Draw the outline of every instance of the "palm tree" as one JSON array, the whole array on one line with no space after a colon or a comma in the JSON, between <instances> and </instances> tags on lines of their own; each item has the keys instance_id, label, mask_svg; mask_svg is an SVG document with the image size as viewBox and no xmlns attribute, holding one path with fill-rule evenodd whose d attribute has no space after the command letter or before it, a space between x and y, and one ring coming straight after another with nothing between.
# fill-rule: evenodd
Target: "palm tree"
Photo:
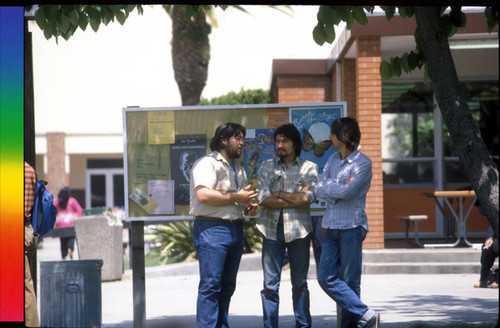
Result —
<instances>
[{"instance_id":1,"label":"palm tree","mask_svg":"<svg viewBox=\"0 0 500 328\"><path fill-rule=\"evenodd\" d=\"M187 19L183 9L179 6L175 5L162 5L172 19L173 34L172 37L172 56L175 79L178 85L181 96L183 106L196 105L200 102L201 94L205 86L208 74L208 66L210 58L210 52L209 35L211 31L211 26L206 21L207 12L203 9L198 11L196 15Z\"/></svg>"}]
</instances>

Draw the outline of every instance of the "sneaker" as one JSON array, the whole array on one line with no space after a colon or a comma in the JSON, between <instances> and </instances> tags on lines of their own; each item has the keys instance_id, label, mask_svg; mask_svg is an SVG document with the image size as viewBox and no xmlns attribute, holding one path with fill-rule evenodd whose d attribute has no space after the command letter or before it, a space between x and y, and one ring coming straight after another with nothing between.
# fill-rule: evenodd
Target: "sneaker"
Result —
<instances>
[{"instance_id":1,"label":"sneaker","mask_svg":"<svg viewBox=\"0 0 500 328\"><path fill-rule=\"evenodd\" d=\"M478 282L474 284L474 288L481 288L481 282Z\"/></svg>"},{"instance_id":2,"label":"sneaker","mask_svg":"<svg viewBox=\"0 0 500 328\"><path fill-rule=\"evenodd\" d=\"M489 288L499 288L499 286L497 282L492 282L489 286Z\"/></svg>"},{"instance_id":3,"label":"sneaker","mask_svg":"<svg viewBox=\"0 0 500 328\"><path fill-rule=\"evenodd\" d=\"M380 326L380 313L375 313L375 314L367 323L364 327L365 328L379 328Z\"/></svg>"}]
</instances>

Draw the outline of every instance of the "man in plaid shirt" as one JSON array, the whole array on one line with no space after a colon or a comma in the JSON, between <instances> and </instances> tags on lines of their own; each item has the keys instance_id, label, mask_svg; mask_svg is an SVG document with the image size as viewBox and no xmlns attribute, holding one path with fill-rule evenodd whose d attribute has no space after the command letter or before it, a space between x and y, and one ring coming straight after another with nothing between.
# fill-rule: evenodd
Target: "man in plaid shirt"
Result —
<instances>
[{"instance_id":1,"label":"man in plaid shirt","mask_svg":"<svg viewBox=\"0 0 500 328\"><path fill-rule=\"evenodd\" d=\"M37 265L33 262L36 250L34 239L34 235L31 220L31 210L35 202L36 182L36 175L34 170L28 163L24 162L24 281L25 297L24 301L25 311L25 325L28 327L40 327L37 309L35 292L31 274L31 268L30 264Z\"/></svg>"},{"instance_id":2,"label":"man in plaid shirt","mask_svg":"<svg viewBox=\"0 0 500 328\"><path fill-rule=\"evenodd\" d=\"M263 163L259 170L257 187L259 203L263 208L257 227L264 234L262 254L262 262L264 277L264 287L261 293L264 316L264 327L278 327L279 297L279 290L282 267L286 248L288 251L292 286L292 297L296 323L295 327L311 327L311 317L309 307L309 294L307 282L307 274L309 266L311 234L312 228L310 213L310 204L315 201L315 197L311 189L318 179L318 170L316 164L299 157L302 149L302 142L299 131L293 124L283 124L273 133L277 151L273 158Z\"/></svg>"}]
</instances>

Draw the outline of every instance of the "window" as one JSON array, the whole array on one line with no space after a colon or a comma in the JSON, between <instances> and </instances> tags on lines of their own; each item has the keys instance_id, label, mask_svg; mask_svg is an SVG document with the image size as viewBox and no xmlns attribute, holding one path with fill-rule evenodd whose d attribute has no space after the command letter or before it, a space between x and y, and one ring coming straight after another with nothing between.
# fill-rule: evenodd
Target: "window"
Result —
<instances>
[{"instance_id":1,"label":"window","mask_svg":"<svg viewBox=\"0 0 500 328\"><path fill-rule=\"evenodd\" d=\"M428 83L417 82L407 83L385 83L382 87L382 146L384 187L435 187L443 181L442 188L455 188L463 186L468 182L445 124L442 120L439 111L434 111L432 86ZM476 122L488 150L493 157L498 159L499 151L499 132L498 81L463 81L460 85L473 117ZM435 128L435 121L440 129ZM442 161L443 165L436 165ZM439 140L435 140L437 135Z\"/></svg>"},{"instance_id":2,"label":"window","mask_svg":"<svg viewBox=\"0 0 500 328\"><path fill-rule=\"evenodd\" d=\"M430 84L417 82L418 83L403 83L383 84L382 89L382 134L383 174L384 184L426 184L433 183L434 177L433 171L434 149L434 118L432 90Z\"/></svg>"},{"instance_id":3,"label":"window","mask_svg":"<svg viewBox=\"0 0 500 328\"><path fill-rule=\"evenodd\" d=\"M104 207L124 207L124 180L123 159L87 159L87 175L86 179L87 183L86 194L86 208Z\"/></svg>"}]
</instances>

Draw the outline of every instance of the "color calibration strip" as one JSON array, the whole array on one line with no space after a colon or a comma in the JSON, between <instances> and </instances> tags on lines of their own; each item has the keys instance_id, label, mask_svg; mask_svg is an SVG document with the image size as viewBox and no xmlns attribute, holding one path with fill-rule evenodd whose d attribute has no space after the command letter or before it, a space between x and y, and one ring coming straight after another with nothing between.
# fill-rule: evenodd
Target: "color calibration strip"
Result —
<instances>
[{"instance_id":1,"label":"color calibration strip","mask_svg":"<svg viewBox=\"0 0 500 328\"><path fill-rule=\"evenodd\" d=\"M0 322L22 322L24 318L24 229L23 218L24 168L23 164L24 148L23 132L24 126L23 120L24 114L24 31L23 20L24 11L23 7L0 7Z\"/></svg>"}]
</instances>

